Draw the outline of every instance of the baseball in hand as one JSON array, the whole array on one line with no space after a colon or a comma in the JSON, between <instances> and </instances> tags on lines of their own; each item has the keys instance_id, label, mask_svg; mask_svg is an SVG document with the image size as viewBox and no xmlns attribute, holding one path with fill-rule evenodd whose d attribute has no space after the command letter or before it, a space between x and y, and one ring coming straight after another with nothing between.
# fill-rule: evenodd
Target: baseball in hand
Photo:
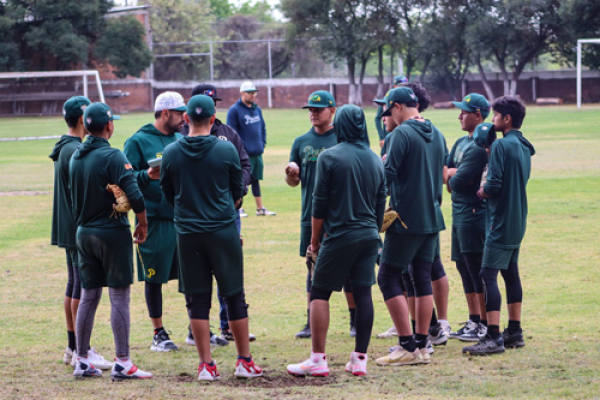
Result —
<instances>
[{"instance_id":1,"label":"baseball in hand","mask_svg":"<svg viewBox=\"0 0 600 400\"><path fill-rule=\"evenodd\" d=\"M286 171L285 171L287 175L292 175L294 176L299 174L299 167L294 161L290 162L286 168Z\"/></svg>"}]
</instances>

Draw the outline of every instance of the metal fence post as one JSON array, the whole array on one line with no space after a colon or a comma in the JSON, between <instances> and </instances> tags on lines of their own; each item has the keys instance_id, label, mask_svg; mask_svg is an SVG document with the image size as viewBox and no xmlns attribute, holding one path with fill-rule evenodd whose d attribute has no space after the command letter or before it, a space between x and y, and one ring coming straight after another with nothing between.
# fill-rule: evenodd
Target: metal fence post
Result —
<instances>
[{"instance_id":1,"label":"metal fence post","mask_svg":"<svg viewBox=\"0 0 600 400\"><path fill-rule=\"evenodd\" d=\"M268 44L268 56L269 74L268 95L268 107L272 109L272 92L271 94L272 86L271 82L272 80L272 67L271 46L271 42L269 39Z\"/></svg>"},{"instance_id":2,"label":"metal fence post","mask_svg":"<svg viewBox=\"0 0 600 400\"><path fill-rule=\"evenodd\" d=\"M212 38L210 41L210 77L211 81L214 81L214 62L213 45Z\"/></svg>"}]
</instances>

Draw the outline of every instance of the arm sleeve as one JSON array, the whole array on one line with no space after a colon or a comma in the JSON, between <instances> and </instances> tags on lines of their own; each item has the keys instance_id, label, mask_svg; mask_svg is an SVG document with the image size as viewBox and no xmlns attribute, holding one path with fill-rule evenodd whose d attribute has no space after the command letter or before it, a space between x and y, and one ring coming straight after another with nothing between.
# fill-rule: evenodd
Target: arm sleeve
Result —
<instances>
[{"instance_id":1,"label":"arm sleeve","mask_svg":"<svg viewBox=\"0 0 600 400\"><path fill-rule=\"evenodd\" d=\"M381 114L383 113L383 106L379 106L377 110L376 116L375 119L375 125L379 136L379 140L384 140L387 134L383 125L382 120Z\"/></svg>"},{"instance_id":2,"label":"arm sleeve","mask_svg":"<svg viewBox=\"0 0 600 400\"><path fill-rule=\"evenodd\" d=\"M485 159L482 154L476 150L486 150L471 147L464 155L462 162L453 177L449 180L449 184L452 190L452 191L461 192L468 188L481 173L485 165Z\"/></svg>"},{"instance_id":3,"label":"arm sleeve","mask_svg":"<svg viewBox=\"0 0 600 400\"><path fill-rule=\"evenodd\" d=\"M262 110L260 110L260 115L262 130L262 134L263 146L266 147L266 142L267 144L266 137L267 133L266 132L266 126L263 115L262 114Z\"/></svg>"},{"instance_id":4,"label":"arm sleeve","mask_svg":"<svg viewBox=\"0 0 600 400\"><path fill-rule=\"evenodd\" d=\"M496 141L492 146L488 169L487 181L484 187L484 192L491 197L496 197L501 190L503 186L504 164L504 148L501 143L501 141Z\"/></svg>"},{"instance_id":5,"label":"arm sleeve","mask_svg":"<svg viewBox=\"0 0 600 400\"><path fill-rule=\"evenodd\" d=\"M137 214L141 213L146 210L144 198L138 186L137 181L130 163L122 151L117 150L111 158L108 169L110 178L114 182L124 191L128 198L133 210Z\"/></svg>"},{"instance_id":6,"label":"arm sleeve","mask_svg":"<svg viewBox=\"0 0 600 400\"><path fill-rule=\"evenodd\" d=\"M175 192L172 181L170 173L170 157L164 153L161 165L160 174L160 180L159 182L162 189L163 195L166 201L174 207Z\"/></svg>"},{"instance_id":7,"label":"arm sleeve","mask_svg":"<svg viewBox=\"0 0 600 400\"><path fill-rule=\"evenodd\" d=\"M299 166L300 170L301 173L302 171L302 160L300 156L298 147L299 147L297 138L293 143L290 153L289 162L294 162ZM301 174L300 172L299 177L301 180Z\"/></svg>"},{"instance_id":8,"label":"arm sleeve","mask_svg":"<svg viewBox=\"0 0 600 400\"><path fill-rule=\"evenodd\" d=\"M124 149L124 153L127 158L130 162L133 169L134 176L136 177L138 185L141 189L147 187L151 180L148 175L147 170L149 167L141 149L138 142L133 140L130 138L125 142Z\"/></svg>"},{"instance_id":9,"label":"arm sleeve","mask_svg":"<svg viewBox=\"0 0 600 400\"><path fill-rule=\"evenodd\" d=\"M228 111L227 116L227 125L231 127L239 134L241 133L237 111L234 104Z\"/></svg>"},{"instance_id":10,"label":"arm sleeve","mask_svg":"<svg viewBox=\"0 0 600 400\"><path fill-rule=\"evenodd\" d=\"M319 219L325 219L328 210L329 192L330 171L327 154L327 151L326 151L320 155L317 160L317 166L314 190L313 189L312 217Z\"/></svg>"},{"instance_id":11,"label":"arm sleeve","mask_svg":"<svg viewBox=\"0 0 600 400\"><path fill-rule=\"evenodd\" d=\"M382 165L380 171L381 181L377 196L376 210L377 226L379 232L382 227L385 210L386 202L387 191L387 187L383 170L383 166Z\"/></svg>"},{"instance_id":12,"label":"arm sleeve","mask_svg":"<svg viewBox=\"0 0 600 400\"><path fill-rule=\"evenodd\" d=\"M401 130L395 130L389 139L390 141L386 160L384 164L385 170L385 178L389 186L396 179L400 170L401 170L403 158L409 153L409 142L406 134Z\"/></svg>"},{"instance_id":13,"label":"arm sleeve","mask_svg":"<svg viewBox=\"0 0 600 400\"><path fill-rule=\"evenodd\" d=\"M230 188L234 202L242 198L244 189L243 175L239 157L233 146L230 146L230 178L229 176L230 184Z\"/></svg>"},{"instance_id":14,"label":"arm sleeve","mask_svg":"<svg viewBox=\"0 0 600 400\"><path fill-rule=\"evenodd\" d=\"M252 179L251 172L251 166L248 155L246 151L242 140L238 133L231 128L227 127L230 131L231 135L231 142L235 147L239 155L239 159L242 171L243 177L243 184L245 187L251 184Z\"/></svg>"}]
</instances>

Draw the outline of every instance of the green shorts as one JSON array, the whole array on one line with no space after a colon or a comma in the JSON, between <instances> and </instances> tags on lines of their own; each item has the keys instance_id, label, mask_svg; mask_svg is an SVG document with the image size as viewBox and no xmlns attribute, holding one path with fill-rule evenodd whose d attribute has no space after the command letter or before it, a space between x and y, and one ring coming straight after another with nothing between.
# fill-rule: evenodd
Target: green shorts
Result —
<instances>
[{"instance_id":1,"label":"green shorts","mask_svg":"<svg viewBox=\"0 0 600 400\"><path fill-rule=\"evenodd\" d=\"M148 219L148 236L146 242L139 245L139 252L136 250L136 257L138 276L138 281L143 281L160 284L166 284L169 280L178 279L179 259L176 249L176 234L173 220Z\"/></svg>"},{"instance_id":2,"label":"green shorts","mask_svg":"<svg viewBox=\"0 0 600 400\"><path fill-rule=\"evenodd\" d=\"M230 297L243 291L243 257L240 237L235 224L231 223L230 225L217 231L208 233L182 234L177 234L177 242L180 266L179 273L179 292L186 294L212 293L212 275L216 278L220 296L224 298Z\"/></svg>"},{"instance_id":3,"label":"green shorts","mask_svg":"<svg viewBox=\"0 0 600 400\"><path fill-rule=\"evenodd\" d=\"M66 256L66 260L67 264L71 264L74 267L79 267L79 262L78 251L76 247L74 248L65 248Z\"/></svg>"},{"instance_id":4,"label":"green shorts","mask_svg":"<svg viewBox=\"0 0 600 400\"><path fill-rule=\"evenodd\" d=\"M312 227L310 226L301 226L300 240L300 244L299 251L301 257L305 257L306 255L306 251L308 247L311 243L312 233ZM321 231L321 236L319 242L323 242L322 241L324 230Z\"/></svg>"},{"instance_id":5,"label":"green shorts","mask_svg":"<svg viewBox=\"0 0 600 400\"><path fill-rule=\"evenodd\" d=\"M477 227L458 227L452 226L451 247L451 261L463 261L462 254L465 253L482 253L484 248L485 238L485 226Z\"/></svg>"},{"instance_id":6,"label":"green shorts","mask_svg":"<svg viewBox=\"0 0 600 400\"><path fill-rule=\"evenodd\" d=\"M251 167L251 173L253 177L257 180L262 180L263 178L263 173L264 167L263 158L262 154L257 156L249 156Z\"/></svg>"},{"instance_id":7,"label":"green shorts","mask_svg":"<svg viewBox=\"0 0 600 400\"><path fill-rule=\"evenodd\" d=\"M379 247L379 240L373 239L351 243L341 246L328 246L326 242L322 246L319 253L313 277L312 285L324 290L337 291L341 291L347 278L352 286L371 286L375 284L375 263Z\"/></svg>"},{"instance_id":8,"label":"green shorts","mask_svg":"<svg viewBox=\"0 0 600 400\"><path fill-rule=\"evenodd\" d=\"M407 269L410 263L415 259L427 262L433 262L436 255L436 246L439 253L439 233L423 234L395 234L389 231L385 236L381 262L391 266L403 269Z\"/></svg>"},{"instance_id":9,"label":"green shorts","mask_svg":"<svg viewBox=\"0 0 600 400\"><path fill-rule=\"evenodd\" d=\"M488 245L485 245L483 253L483 256L481 268L503 269L507 269L510 263L517 263L520 249L520 247L515 249L502 249Z\"/></svg>"},{"instance_id":10,"label":"green shorts","mask_svg":"<svg viewBox=\"0 0 600 400\"><path fill-rule=\"evenodd\" d=\"M130 286L133 282L133 255L132 234L129 227L108 228L86 227L79 226L76 235L78 251L81 284L84 289L90 289L108 286L114 288Z\"/></svg>"}]
</instances>

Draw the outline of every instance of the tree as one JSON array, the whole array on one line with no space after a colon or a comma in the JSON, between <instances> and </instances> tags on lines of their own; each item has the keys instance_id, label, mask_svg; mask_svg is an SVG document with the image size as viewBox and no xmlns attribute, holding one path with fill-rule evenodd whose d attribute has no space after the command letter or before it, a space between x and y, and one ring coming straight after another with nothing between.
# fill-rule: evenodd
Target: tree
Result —
<instances>
[{"instance_id":1,"label":"tree","mask_svg":"<svg viewBox=\"0 0 600 400\"><path fill-rule=\"evenodd\" d=\"M573 66L576 62L576 48L578 39L587 38L600 38L600 2L596 1L582 0L572 0L565 3L561 9L560 14L562 23L561 25L564 29L558 37L557 54L556 54L560 61L565 61ZM600 45L586 45L582 50L582 61L583 65L596 69L600 69Z\"/></svg>"}]
</instances>

